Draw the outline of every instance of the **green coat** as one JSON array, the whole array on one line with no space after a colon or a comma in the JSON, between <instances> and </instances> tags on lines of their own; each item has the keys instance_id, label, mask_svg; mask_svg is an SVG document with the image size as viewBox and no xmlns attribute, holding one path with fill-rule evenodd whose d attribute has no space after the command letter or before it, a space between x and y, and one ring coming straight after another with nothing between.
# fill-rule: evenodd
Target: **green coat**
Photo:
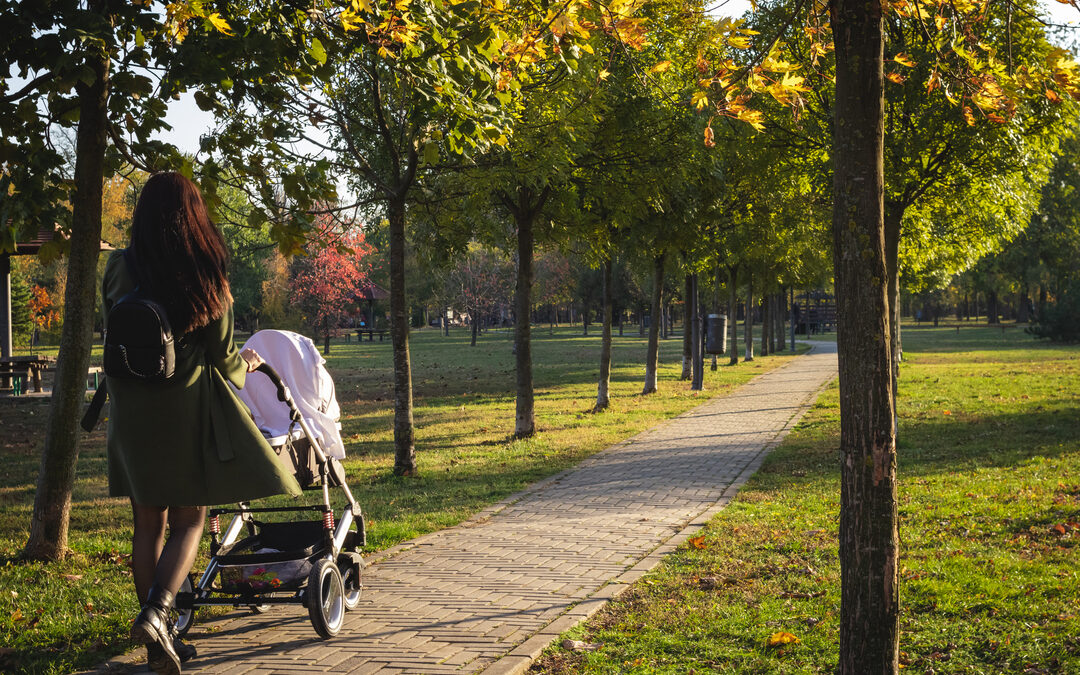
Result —
<instances>
[{"instance_id":1,"label":"green coat","mask_svg":"<svg viewBox=\"0 0 1080 675\"><path fill-rule=\"evenodd\" d=\"M233 312L231 306L221 318L187 335L185 347L177 349L175 375L164 383L147 383L130 379L106 378L110 404L107 428L108 468L111 496L131 496L139 505L184 506L227 504L283 493L298 495L301 491L294 477L280 465L275 453L255 426L249 411L226 383L226 379L242 389L248 370L233 341ZM112 305L135 287L120 251L110 254L103 280L103 305L106 316Z\"/></svg>"}]
</instances>

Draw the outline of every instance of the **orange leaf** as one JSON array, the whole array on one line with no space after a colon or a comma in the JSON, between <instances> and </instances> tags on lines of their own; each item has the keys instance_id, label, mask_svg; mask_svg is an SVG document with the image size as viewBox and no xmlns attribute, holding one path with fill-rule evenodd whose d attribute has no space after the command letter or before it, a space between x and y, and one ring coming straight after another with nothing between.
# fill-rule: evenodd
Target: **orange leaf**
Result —
<instances>
[{"instance_id":1,"label":"orange leaf","mask_svg":"<svg viewBox=\"0 0 1080 675\"><path fill-rule=\"evenodd\" d=\"M1061 103L1062 101L1061 97L1053 90L1047 89L1045 93L1047 99L1054 103Z\"/></svg>"},{"instance_id":2,"label":"orange leaf","mask_svg":"<svg viewBox=\"0 0 1080 675\"><path fill-rule=\"evenodd\" d=\"M963 115L966 122L969 126L975 126L976 120L972 111L970 107L964 106L962 110Z\"/></svg>"},{"instance_id":3,"label":"orange leaf","mask_svg":"<svg viewBox=\"0 0 1080 675\"><path fill-rule=\"evenodd\" d=\"M796 636L790 633L781 631L773 634L768 639L766 643L766 647L781 647L788 644L797 644L801 642Z\"/></svg>"},{"instance_id":4,"label":"orange leaf","mask_svg":"<svg viewBox=\"0 0 1080 675\"><path fill-rule=\"evenodd\" d=\"M1067 531L1064 525L1059 523L1054 525L1051 529L1059 534L1063 535L1067 533Z\"/></svg>"},{"instance_id":5,"label":"orange leaf","mask_svg":"<svg viewBox=\"0 0 1080 675\"><path fill-rule=\"evenodd\" d=\"M897 72L890 72L885 75L886 79L894 83L898 84L902 84L907 78L899 73Z\"/></svg>"},{"instance_id":6,"label":"orange leaf","mask_svg":"<svg viewBox=\"0 0 1080 675\"><path fill-rule=\"evenodd\" d=\"M950 410L943 410L943 415L947 416L951 416L952 414Z\"/></svg>"},{"instance_id":7,"label":"orange leaf","mask_svg":"<svg viewBox=\"0 0 1080 675\"><path fill-rule=\"evenodd\" d=\"M996 123L1006 123L1007 120L999 114L991 112L987 114L987 118L992 121Z\"/></svg>"},{"instance_id":8,"label":"orange leaf","mask_svg":"<svg viewBox=\"0 0 1080 675\"><path fill-rule=\"evenodd\" d=\"M704 131L704 143L707 148L711 148L715 146L714 133L711 127L706 127Z\"/></svg>"},{"instance_id":9,"label":"orange leaf","mask_svg":"<svg viewBox=\"0 0 1080 675\"><path fill-rule=\"evenodd\" d=\"M704 549L708 546L704 543L705 538L702 534L702 536L695 537L688 539L688 543L695 549Z\"/></svg>"}]
</instances>

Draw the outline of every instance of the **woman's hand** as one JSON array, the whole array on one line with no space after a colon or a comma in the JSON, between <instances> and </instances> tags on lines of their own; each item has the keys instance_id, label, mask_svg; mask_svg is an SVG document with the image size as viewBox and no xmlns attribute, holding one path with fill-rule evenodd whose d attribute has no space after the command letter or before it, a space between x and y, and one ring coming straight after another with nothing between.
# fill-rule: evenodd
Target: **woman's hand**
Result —
<instances>
[{"instance_id":1,"label":"woman's hand","mask_svg":"<svg viewBox=\"0 0 1080 675\"><path fill-rule=\"evenodd\" d=\"M249 348L240 352L240 355L248 365L247 372L253 372L266 361L254 350Z\"/></svg>"}]
</instances>

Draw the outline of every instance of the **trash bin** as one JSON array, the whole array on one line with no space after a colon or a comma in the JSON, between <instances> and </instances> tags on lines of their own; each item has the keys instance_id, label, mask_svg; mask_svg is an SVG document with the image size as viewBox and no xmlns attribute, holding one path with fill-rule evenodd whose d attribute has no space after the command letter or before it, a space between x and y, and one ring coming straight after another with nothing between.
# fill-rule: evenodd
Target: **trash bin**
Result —
<instances>
[{"instance_id":1,"label":"trash bin","mask_svg":"<svg viewBox=\"0 0 1080 675\"><path fill-rule=\"evenodd\" d=\"M706 353L711 354L722 354L726 352L727 332L727 315L710 314L707 318L706 327Z\"/></svg>"}]
</instances>

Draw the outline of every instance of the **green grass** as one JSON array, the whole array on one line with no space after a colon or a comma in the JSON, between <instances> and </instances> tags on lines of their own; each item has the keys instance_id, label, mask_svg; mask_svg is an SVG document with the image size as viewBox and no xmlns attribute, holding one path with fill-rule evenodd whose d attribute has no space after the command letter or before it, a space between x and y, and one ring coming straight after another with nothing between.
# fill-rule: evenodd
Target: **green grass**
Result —
<instances>
[{"instance_id":1,"label":"green grass","mask_svg":"<svg viewBox=\"0 0 1080 675\"><path fill-rule=\"evenodd\" d=\"M1080 348L1039 344L1018 330L913 328L904 332L905 358L900 382L899 479L901 554L901 661L910 673L1080 673L1080 432ZM837 536L839 502L838 393L834 384L730 505L705 528L704 549L684 547L571 637L604 645L596 652L577 654L557 648L548 651L534 671L569 673L833 673L837 662L839 595ZM770 636L783 630L801 641L781 649L765 646Z\"/></svg>"},{"instance_id":2,"label":"green grass","mask_svg":"<svg viewBox=\"0 0 1080 675\"><path fill-rule=\"evenodd\" d=\"M792 358L780 355L706 372L704 394L692 393L687 382L680 382L681 337L661 342L660 395L641 397L645 343L633 329L614 339L611 410L593 415L600 344L597 331L583 338L579 329L534 329L536 409L539 436L529 440L513 440L514 400L514 363L510 333L489 332L472 348L464 329L445 337L431 329L411 335L415 400L416 447L420 477L407 479L393 478L391 349L389 342L335 342L328 363L342 408L349 483L368 520L370 550L381 549L418 535L456 524L486 506L666 418L688 410L707 397L720 394ZM130 550L130 509L126 500L107 497L103 432L97 430L82 443L71 512L71 557L61 564L23 564L16 559L28 532L48 404L0 401L0 456L6 469L0 475L0 642L0 672L58 673L94 666L109 656L132 647L125 634L137 610L126 553Z\"/></svg>"}]
</instances>

